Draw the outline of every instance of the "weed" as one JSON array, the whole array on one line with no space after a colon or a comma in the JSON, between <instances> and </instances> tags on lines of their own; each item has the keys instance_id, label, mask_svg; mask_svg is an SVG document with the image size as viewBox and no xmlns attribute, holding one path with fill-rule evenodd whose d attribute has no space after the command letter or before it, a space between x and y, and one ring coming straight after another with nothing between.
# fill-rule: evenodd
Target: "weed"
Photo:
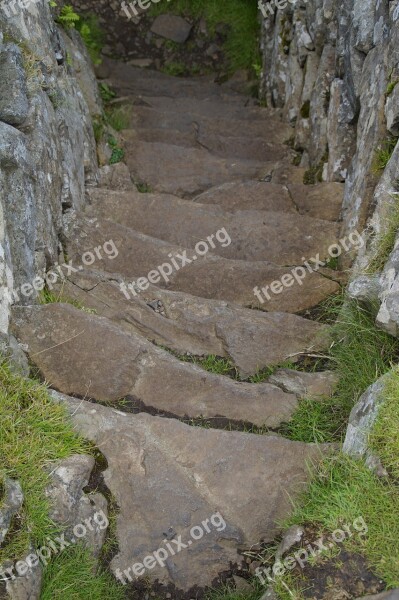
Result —
<instances>
[{"instance_id":1,"label":"weed","mask_svg":"<svg viewBox=\"0 0 399 600\"><path fill-rule=\"evenodd\" d=\"M119 147L117 142L114 137L110 136L109 136L108 140L108 144L109 144L112 150L112 152L110 160L110 165L118 163L122 161L124 157L125 153L123 149L124 148Z\"/></svg>"},{"instance_id":2,"label":"weed","mask_svg":"<svg viewBox=\"0 0 399 600\"><path fill-rule=\"evenodd\" d=\"M390 81L387 86L386 93L386 97L390 96L393 92L395 88L399 82L399 79L395 79L397 80Z\"/></svg>"},{"instance_id":3,"label":"weed","mask_svg":"<svg viewBox=\"0 0 399 600\"><path fill-rule=\"evenodd\" d=\"M137 182L139 183L135 183L138 192L143 193L151 193L152 191L152 189L150 185L144 182Z\"/></svg>"},{"instance_id":4,"label":"weed","mask_svg":"<svg viewBox=\"0 0 399 600\"><path fill-rule=\"evenodd\" d=\"M107 103L111 100L116 97L116 93L108 84L104 83L100 83L99 86L99 91L101 98L103 102Z\"/></svg>"},{"instance_id":5,"label":"weed","mask_svg":"<svg viewBox=\"0 0 399 600\"><path fill-rule=\"evenodd\" d=\"M101 51L103 47L105 39L105 35L104 32L100 26L97 17L91 14L80 17L76 25L76 28L79 32L87 48L93 64L98 65L102 63L101 55Z\"/></svg>"},{"instance_id":6,"label":"weed","mask_svg":"<svg viewBox=\"0 0 399 600\"><path fill-rule=\"evenodd\" d=\"M175 62L171 62L164 65L163 66L161 70L166 74L173 76L184 76L187 71L187 67L183 64L185 63Z\"/></svg>"},{"instance_id":7,"label":"weed","mask_svg":"<svg viewBox=\"0 0 399 600\"><path fill-rule=\"evenodd\" d=\"M80 16L76 13L71 5L66 5L62 7L62 8L56 22L66 29L75 28L77 23L80 19Z\"/></svg>"},{"instance_id":8,"label":"weed","mask_svg":"<svg viewBox=\"0 0 399 600\"><path fill-rule=\"evenodd\" d=\"M86 308L82 303L77 300L70 299L64 296L62 290L57 294L45 288L41 292L39 296L39 303L44 305L48 304L57 303L66 303L71 305L89 314L97 314L97 311L94 309Z\"/></svg>"},{"instance_id":9,"label":"weed","mask_svg":"<svg viewBox=\"0 0 399 600\"><path fill-rule=\"evenodd\" d=\"M398 139L397 137L388 137L379 147L375 153L372 170L375 175L380 175L383 170L385 169L389 162L395 149Z\"/></svg>"}]
</instances>

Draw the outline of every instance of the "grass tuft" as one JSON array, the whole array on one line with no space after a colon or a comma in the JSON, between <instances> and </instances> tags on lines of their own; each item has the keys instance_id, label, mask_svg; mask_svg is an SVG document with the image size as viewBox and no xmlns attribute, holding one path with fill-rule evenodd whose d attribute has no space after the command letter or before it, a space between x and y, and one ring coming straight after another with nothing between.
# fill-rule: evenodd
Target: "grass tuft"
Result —
<instances>
[{"instance_id":1,"label":"grass tuft","mask_svg":"<svg viewBox=\"0 0 399 600\"><path fill-rule=\"evenodd\" d=\"M399 355L399 341L375 326L376 307L366 307L353 301L348 301L341 309L338 301L334 300L324 308L325 312L330 312L330 319L337 320L332 330L333 341L330 348L330 368L337 373L339 380L334 396L317 400L307 399L302 400L290 423L284 425L281 431L285 436L293 440L307 442L327 442L340 441L345 431L350 412L364 391L382 375L390 370Z\"/></svg>"},{"instance_id":2,"label":"grass tuft","mask_svg":"<svg viewBox=\"0 0 399 600\"><path fill-rule=\"evenodd\" d=\"M380 175L383 170L385 169L389 162L395 149L396 145L399 139L395 137L388 137L380 146L375 153L372 169L375 175Z\"/></svg>"},{"instance_id":3,"label":"grass tuft","mask_svg":"<svg viewBox=\"0 0 399 600\"><path fill-rule=\"evenodd\" d=\"M380 458L384 466L395 480L399 484L399 438L398 434L399 428L399 366L395 366L385 384L384 389L384 401L379 410L377 420L370 437L369 442L372 449Z\"/></svg>"},{"instance_id":4,"label":"grass tuft","mask_svg":"<svg viewBox=\"0 0 399 600\"><path fill-rule=\"evenodd\" d=\"M28 550L30 541L36 546L42 545L47 537L56 535L59 530L50 519L49 514L50 505L44 491L50 480L46 471L54 462L68 457L73 454L91 453L91 446L74 432L65 408L61 405L55 404L50 398L44 385L32 380L26 379L11 372L7 365L3 363L0 367L0 451L2 475L19 480L24 494L24 504L10 536L6 538L6 545L0 549L0 564L7 559L21 559Z\"/></svg>"},{"instance_id":5,"label":"grass tuft","mask_svg":"<svg viewBox=\"0 0 399 600\"><path fill-rule=\"evenodd\" d=\"M117 584L112 575L104 571L98 570L96 562L87 550L81 545L76 545L65 550L54 559L44 571L43 584L41 595L41 600L52 600L56 599L63 600L122 600L125 596L123 587Z\"/></svg>"},{"instance_id":6,"label":"grass tuft","mask_svg":"<svg viewBox=\"0 0 399 600\"><path fill-rule=\"evenodd\" d=\"M123 107L110 107L105 110L105 115L106 121L114 130L118 132L128 128L130 123L130 111L129 107L125 106Z\"/></svg>"},{"instance_id":7,"label":"grass tuft","mask_svg":"<svg viewBox=\"0 0 399 600\"><path fill-rule=\"evenodd\" d=\"M399 587L399 521L397 517L397 509L399 505L399 488L389 481L381 480L367 468L363 462L341 454L325 459L319 467L307 490L295 506L293 515L283 525L287 527L294 524L311 524L322 533L326 531L331 532L345 524L349 525L362 516L369 530L366 537L356 535L346 541L346 547L364 556L376 574L386 582L388 588ZM398 420L396 420L395 438L397 436Z\"/></svg>"}]
</instances>

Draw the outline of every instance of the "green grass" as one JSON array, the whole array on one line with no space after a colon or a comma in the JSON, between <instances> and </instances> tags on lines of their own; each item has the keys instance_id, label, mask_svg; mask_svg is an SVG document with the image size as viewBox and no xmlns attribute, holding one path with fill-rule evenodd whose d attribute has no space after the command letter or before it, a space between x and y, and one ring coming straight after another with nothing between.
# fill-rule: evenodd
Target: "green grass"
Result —
<instances>
[{"instance_id":1,"label":"green grass","mask_svg":"<svg viewBox=\"0 0 399 600\"><path fill-rule=\"evenodd\" d=\"M370 274L382 272L389 257L394 248L395 243L398 230L399 230L399 203L397 197L395 197L395 202L391 208L388 216L385 221L381 226L381 231L376 241L377 250L369 264L366 271Z\"/></svg>"},{"instance_id":2,"label":"green grass","mask_svg":"<svg viewBox=\"0 0 399 600\"><path fill-rule=\"evenodd\" d=\"M175 61L164 65L161 70L166 74L173 76L182 76L186 74L187 70L187 68L184 63L183 63Z\"/></svg>"},{"instance_id":3,"label":"green grass","mask_svg":"<svg viewBox=\"0 0 399 600\"><path fill-rule=\"evenodd\" d=\"M124 149L120 147L114 137L110 136L109 135L108 142L108 143L112 149L112 153L111 156L109 163L110 165L118 163L122 161L125 155Z\"/></svg>"},{"instance_id":4,"label":"green grass","mask_svg":"<svg viewBox=\"0 0 399 600\"><path fill-rule=\"evenodd\" d=\"M387 86L386 93L386 97L390 96L393 92L399 81L397 78L396 80L390 81Z\"/></svg>"},{"instance_id":5,"label":"green grass","mask_svg":"<svg viewBox=\"0 0 399 600\"><path fill-rule=\"evenodd\" d=\"M380 175L387 165L391 158L399 138L393 137L388 137L380 146L375 153L372 169L375 175Z\"/></svg>"},{"instance_id":6,"label":"green grass","mask_svg":"<svg viewBox=\"0 0 399 600\"><path fill-rule=\"evenodd\" d=\"M118 95L116 93L108 84L102 82L100 83L99 84L99 91L101 98L103 102L107 103Z\"/></svg>"},{"instance_id":7,"label":"green grass","mask_svg":"<svg viewBox=\"0 0 399 600\"><path fill-rule=\"evenodd\" d=\"M93 64L98 65L102 63L101 55L101 51L105 42L105 33L99 24L97 16L93 14L88 14L80 17L76 24L76 28L79 32L86 46Z\"/></svg>"},{"instance_id":8,"label":"green grass","mask_svg":"<svg viewBox=\"0 0 399 600\"><path fill-rule=\"evenodd\" d=\"M49 482L49 477L44 470L56 462L73 454L90 452L90 445L75 434L65 408L51 401L45 386L35 381L26 379L12 373L6 364L0 364L0 462L3 475L20 480L24 495L24 502L22 510L10 536L6 538L6 544L0 550L0 564L6 559L22 559L29 547L30 540L36 546L43 544L47 536L53 536L59 531L49 517L50 504L45 495L45 489Z\"/></svg>"},{"instance_id":9,"label":"green grass","mask_svg":"<svg viewBox=\"0 0 399 600\"><path fill-rule=\"evenodd\" d=\"M333 341L330 350L330 369L336 371L339 379L335 394L332 398L324 398L316 400L308 399L302 400L291 421L281 429L281 433L293 440L308 442L324 442L339 441L345 432L348 418L351 410L364 391L382 375L390 370L392 363L397 361L399 354L399 341L393 337L375 327L376 307L365 307L355 302L347 302L342 308L334 301L329 308L332 319L338 319L332 330Z\"/></svg>"},{"instance_id":10,"label":"green grass","mask_svg":"<svg viewBox=\"0 0 399 600\"><path fill-rule=\"evenodd\" d=\"M399 482L399 377L399 367L395 366L386 382L384 389L384 401L379 411L376 423L370 436L369 442L371 447L380 458L384 466L397 483Z\"/></svg>"},{"instance_id":11,"label":"green grass","mask_svg":"<svg viewBox=\"0 0 399 600\"><path fill-rule=\"evenodd\" d=\"M69 304L89 314L97 314L97 311L94 309L86 308L79 300L71 299L63 295L62 288L59 293L55 293L46 288L41 291L39 298L39 303L43 305L47 304L58 303L64 303Z\"/></svg>"},{"instance_id":12,"label":"green grass","mask_svg":"<svg viewBox=\"0 0 399 600\"><path fill-rule=\"evenodd\" d=\"M105 113L106 120L109 125L116 131L121 131L128 128L130 123L130 108L126 106L121 107L110 107L106 108Z\"/></svg>"},{"instance_id":13,"label":"green grass","mask_svg":"<svg viewBox=\"0 0 399 600\"><path fill-rule=\"evenodd\" d=\"M121 600L125 597L123 587L117 584L112 575L98 569L96 562L82 545L76 545L65 550L51 562L44 572L41 600Z\"/></svg>"},{"instance_id":14,"label":"green grass","mask_svg":"<svg viewBox=\"0 0 399 600\"><path fill-rule=\"evenodd\" d=\"M138 192L143 193L151 193L152 191L152 189L150 185L144 182L137 182L139 183L135 183L135 184L137 188Z\"/></svg>"},{"instance_id":15,"label":"green grass","mask_svg":"<svg viewBox=\"0 0 399 600\"><path fill-rule=\"evenodd\" d=\"M219 0L171 0L167 10L174 14L191 17L197 19L204 17L211 35L215 33L216 28L219 23L226 23L230 30L223 48L228 59L231 72L241 69L252 69L254 65L259 64L259 32L258 9L256 0L230 0L227 5ZM151 9L152 15L165 13L165 8L161 3Z\"/></svg>"},{"instance_id":16,"label":"green grass","mask_svg":"<svg viewBox=\"0 0 399 600\"><path fill-rule=\"evenodd\" d=\"M253 592L240 592L228 586L225 586L217 590L210 591L205 597L205 600L258 600L264 591L264 589L258 584L255 581L253 584L254 588Z\"/></svg>"},{"instance_id":17,"label":"green grass","mask_svg":"<svg viewBox=\"0 0 399 600\"><path fill-rule=\"evenodd\" d=\"M377 576L381 577L390 588L399 586L399 521L397 514L399 503L399 488L390 481L381 480L368 469L363 462L343 455L326 458L319 467L307 490L297 502L293 514L284 524L285 528L295 524L308 524L323 532L331 532L345 524L350 525L359 517L363 517L368 527L367 537L355 535L346 542L347 548L364 556ZM399 421L396 420L395 438L399 427Z\"/></svg>"}]
</instances>

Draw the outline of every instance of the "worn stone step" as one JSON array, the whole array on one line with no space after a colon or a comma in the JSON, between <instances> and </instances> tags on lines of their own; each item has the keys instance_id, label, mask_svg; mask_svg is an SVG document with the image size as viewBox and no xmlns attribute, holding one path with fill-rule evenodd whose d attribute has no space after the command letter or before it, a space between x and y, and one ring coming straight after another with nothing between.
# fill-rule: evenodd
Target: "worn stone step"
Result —
<instances>
[{"instance_id":1,"label":"worn stone step","mask_svg":"<svg viewBox=\"0 0 399 600\"><path fill-rule=\"evenodd\" d=\"M75 274L58 286L57 292L60 296L77 302L87 308L94 309L99 316L107 317L126 331L142 335L148 339L182 354L222 356L230 359L244 379L268 366L280 364L288 359L295 363L303 354L324 351L329 345L328 327L289 313L267 313L246 309L224 302L204 299L151 286L147 290L135 295L127 290L128 299L115 281L110 281L106 274L92 271L84 271Z\"/></svg>"},{"instance_id":2,"label":"worn stone step","mask_svg":"<svg viewBox=\"0 0 399 600\"><path fill-rule=\"evenodd\" d=\"M155 191L187 196L198 194L213 186L227 181L254 178L261 178L268 166L265 162L232 158L227 159L214 156L207 150L203 148L187 148L170 144L154 142L133 141L126 144L126 161L135 181L146 182Z\"/></svg>"},{"instance_id":3,"label":"worn stone step","mask_svg":"<svg viewBox=\"0 0 399 600\"><path fill-rule=\"evenodd\" d=\"M301 184L290 184L286 185L251 180L243 182L229 182L210 189L196 197L194 201L203 204L217 205L228 211L253 210L259 210L293 212L297 211L299 214L328 221L338 221L341 210L343 198L343 184L337 183L323 183L312 186Z\"/></svg>"},{"instance_id":4,"label":"worn stone step","mask_svg":"<svg viewBox=\"0 0 399 600\"><path fill-rule=\"evenodd\" d=\"M187 110L176 111L172 105L169 110L164 106L151 107L153 106L146 104L144 105L134 105L130 112L131 127L157 131L178 131L185 134L191 133L194 128L201 140L206 140L215 136L220 136L242 138L260 138L272 144L281 144L287 140L292 130L284 123L273 118L266 118L263 112L255 113L256 119L246 119L248 113L246 109L235 115L229 115L230 111L223 105L222 110L218 110L217 116L211 117L208 112L204 114L194 112L195 106L191 107L191 112ZM128 102L127 98L122 101L122 105Z\"/></svg>"},{"instance_id":5,"label":"worn stone step","mask_svg":"<svg viewBox=\"0 0 399 600\"><path fill-rule=\"evenodd\" d=\"M270 543L279 532L279 523L291 513L292 502L305 487L311 475L309 464L317 464L326 451L326 447L288 441L280 437L194 428L170 419L162 419L143 414L133 416L54 393L54 398L67 406L76 430L94 443L108 460L103 479L118 504L117 525L118 553L112 560L111 569L118 578L126 583L142 574L150 582L163 586L172 585L169 592L176 588L185 592L187 598L194 598L200 589L222 583L222 574L229 574L231 567L243 563L242 550L260 542ZM165 549L164 562L145 561L152 568L144 569L143 560L161 548ZM132 568L137 562L141 565L135 574ZM184 545L179 547L171 540L181 541Z\"/></svg>"},{"instance_id":6,"label":"worn stone step","mask_svg":"<svg viewBox=\"0 0 399 600\"><path fill-rule=\"evenodd\" d=\"M153 237L189 248L194 248L197 242L213 237L208 244L213 254L227 258L251 261L268 261L280 265L291 265L302 264L305 259L319 255L322 260L328 255L328 248L338 241L338 224L299 215L298 213L243 211L234 214L228 213L217 207L195 203L168 195L150 194L142 194L138 192L112 192L106 189L94 188L90 192L91 207L86 213L91 217L97 217L110 220ZM215 234L224 228L228 235L228 240L220 243Z\"/></svg>"},{"instance_id":7,"label":"worn stone step","mask_svg":"<svg viewBox=\"0 0 399 600\"><path fill-rule=\"evenodd\" d=\"M339 284L315 272L306 274L303 269L303 279L295 281L289 287L273 286L278 293L271 293L270 285L284 276L291 273L292 269L275 265L269 262L233 260L210 254L199 257L191 250L143 234L108 220L94 218L90 219L78 214L76 222L70 225L67 248L69 257L79 266L86 252L92 252L94 248L103 246L105 240L112 240L117 248L118 255L111 259L101 260L101 269L108 273L119 273L125 280L126 285L146 276L166 263L170 266L162 269L166 276L159 275L156 281L152 273L150 282L167 289L183 292L204 298L228 301L247 307L257 307L267 311L290 312L300 312L317 305L328 296L339 290ZM262 304L253 291L256 286L266 289L268 297ZM173 264L174 259L178 269Z\"/></svg>"},{"instance_id":8,"label":"worn stone step","mask_svg":"<svg viewBox=\"0 0 399 600\"><path fill-rule=\"evenodd\" d=\"M237 382L227 377L212 374L190 363L181 362L169 353L153 345L144 338L132 332L128 333L106 319L75 308L70 305L57 303L35 307L17 308L14 313L13 330L21 343L25 345L30 359L38 368L47 382L61 392L105 402L117 403L124 398L130 401L132 407L183 418L198 419L216 419L223 422L244 423L275 428L289 420L297 405L297 398L268 383L254 384Z\"/></svg>"},{"instance_id":9,"label":"worn stone step","mask_svg":"<svg viewBox=\"0 0 399 600\"><path fill-rule=\"evenodd\" d=\"M289 154L289 150L286 145L271 143L259 137L239 136L224 136L215 134L205 137L201 135L200 131L193 125L191 132L181 132L174 130L142 128L138 127L137 128L123 131L124 138L129 144L134 144L140 141L152 143L157 143L170 144L187 148L202 148L208 150L212 155L223 158L235 158L268 162L286 159Z\"/></svg>"}]
</instances>

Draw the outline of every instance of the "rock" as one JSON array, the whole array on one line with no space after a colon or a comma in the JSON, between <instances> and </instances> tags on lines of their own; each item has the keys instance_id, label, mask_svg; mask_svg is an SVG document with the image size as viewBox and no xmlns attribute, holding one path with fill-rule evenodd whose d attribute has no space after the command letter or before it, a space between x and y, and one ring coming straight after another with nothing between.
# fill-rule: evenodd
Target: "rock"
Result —
<instances>
[{"instance_id":1,"label":"rock","mask_svg":"<svg viewBox=\"0 0 399 600\"><path fill-rule=\"evenodd\" d=\"M278 600L279 597L278 596L271 586L268 586L268 587L265 593L263 594L259 600Z\"/></svg>"},{"instance_id":2,"label":"rock","mask_svg":"<svg viewBox=\"0 0 399 600\"><path fill-rule=\"evenodd\" d=\"M350 298L364 302L377 302L380 294L380 274L375 275L360 275L354 278L348 285L347 292Z\"/></svg>"},{"instance_id":3,"label":"rock","mask_svg":"<svg viewBox=\"0 0 399 600\"><path fill-rule=\"evenodd\" d=\"M22 489L18 481L8 478L6 478L1 482L2 492L0 499L0 546L3 544L11 525L13 518L22 507L24 497L23 494Z\"/></svg>"},{"instance_id":4,"label":"rock","mask_svg":"<svg viewBox=\"0 0 399 600\"><path fill-rule=\"evenodd\" d=\"M29 110L29 103L26 76L24 71L22 54L20 49L16 44L8 43L0 48L0 120L14 126L19 126L23 124L27 118Z\"/></svg>"},{"instance_id":5,"label":"rock","mask_svg":"<svg viewBox=\"0 0 399 600\"><path fill-rule=\"evenodd\" d=\"M147 68L153 65L153 60L150 58L139 58L137 59L133 59L128 62L129 65L136 67L143 68Z\"/></svg>"},{"instance_id":6,"label":"rock","mask_svg":"<svg viewBox=\"0 0 399 600\"><path fill-rule=\"evenodd\" d=\"M157 16L152 25L151 31L157 35L177 43L184 43L188 38L192 28L191 24L181 17L167 14Z\"/></svg>"},{"instance_id":7,"label":"rock","mask_svg":"<svg viewBox=\"0 0 399 600\"><path fill-rule=\"evenodd\" d=\"M291 183L287 186L292 199L301 214L329 221L337 221L341 213L344 189L343 185L339 183L322 183L311 186L307 185Z\"/></svg>"},{"instance_id":8,"label":"rock","mask_svg":"<svg viewBox=\"0 0 399 600\"><path fill-rule=\"evenodd\" d=\"M377 418L379 409L384 399L383 394L385 382L389 376L389 373L380 378L366 390L352 410L349 419L346 435L343 446L343 452L354 457L362 457L369 453L368 444L368 436Z\"/></svg>"},{"instance_id":9,"label":"rock","mask_svg":"<svg viewBox=\"0 0 399 600\"><path fill-rule=\"evenodd\" d=\"M288 529L284 532L283 537L277 549L275 557L276 561L280 560L290 549L301 541L305 531L303 527L297 525L293 525Z\"/></svg>"},{"instance_id":10,"label":"rock","mask_svg":"<svg viewBox=\"0 0 399 600\"><path fill-rule=\"evenodd\" d=\"M157 561L147 561L151 568L138 570L150 580L165 584L171 583L186 592L195 586L204 587L215 583L220 574L241 561L238 548L262 540L267 543L273 539L278 529L276 523L291 510L290 498L295 497L309 476L305 461L321 458L319 447L293 442L278 437L194 428L176 421L143 414L133 416L105 407L57 395L68 406L75 428L95 443L106 458L108 467L104 473L105 482L115 497L120 509L117 519L118 552L111 564L112 571L121 579L135 578L131 567L162 547L166 553L163 569ZM168 539L171 549L176 547L173 540L193 543L172 556L166 543ZM209 534L201 525L207 519ZM202 532L193 529L200 525Z\"/></svg>"},{"instance_id":11,"label":"rock","mask_svg":"<svg viewBox=\"0 0 399 600\"><path fill-rule=\"evenodd\" d=\"M235 589L238 593L243 594L245 594L252 593L254 590L253 586L245 579L236 575L233 575L233 580L235 585Z\"/></svg>"},{"instance_id":12,"label":"rock","mask_svg":"<svg viewBox=\"0 0 399 600\"><path fill-rule=\"evenodd\" d=\"M91 548L94 556L98 557L104 542L108 525L107 512L107 501L101 493L86 495L83 490L88 484L95 462L93 457L85 455L75 455L63 460L51 471L51 484L47 487L46 494L51 500L52 507L51 516L54 522L65 527L65 536L68 541L78 539Z\"/></svg>"},{"instance_id":13,"label":"rock","mask_svg":"<svg viewBox=\"0 0 399 600\"><path fill-rule=\"evenodd\" d=\"M266 183L267 182L249 180L244 182L229 182L212 188L196 197L194 201L204 204L209 204L216 205L230 212L246 210L293 212L295 208L290 196L286 187L278 184Z\"/></svg>"},{"instance_id":14,"label":"rock","mask_svg":"<svg viewBox=\"0 0 399 600\"><path fill-rule=\"evenodd\" d=\"M38 564L29 569L29 570L25 576L9 580L6 584L7 597L11 600L39 600L41 596L42 578L42 568L40 562ZM32 553L34 553L35 549L31 548ZM11 564L9 565L4 565L1 567L8 566L12 566Z\"/></svg>"},{"instance_id":15,"label":"rock","mask_svg":"<svg viewBox=\"0 0 399 600\"><path fill-rule=\"evenodd\" d=\"M390 133L394 136L399 136L399 87L397 84L393 91L387 98L385 106L385 114L387 122L387 128Z\"/></svg>"},{"instance_id":16,"label":"rock","mask_svg":"<svg viewBox=\"0 0 399 600\"><path fill-rule=\"evenodd\" d=\"M379 594L365 596L361 598L357 598L357 600L399 600L399 589L391 589L393 590L386 591Z\"/></svg>"},{"instance_id":17,"label":"rock","mask_svg":"<svg viewBox=\"0 0 399 600\"><path fill-rule=\"evenodd\" d=\"M0 355L3 359L7 357L7 363L11 371L16 374L25 377L29 377L30 369L28 360L24 352L13 335L5 335L0 332Z\"/></svg>"},{"instance_id":18,"label":"rock","mask_svg":"<svg viewBox=\"0 0 399 600\"><path fill-rule=\"evenodd\" d=\"M269 378L269 382L280 387L285 391L296 394L298 398L318 398L332 395L338 382L338 376L333 372L326 371L318 373L310 373L286 369L279 369Z\"/></svg>"}]
</instances>

